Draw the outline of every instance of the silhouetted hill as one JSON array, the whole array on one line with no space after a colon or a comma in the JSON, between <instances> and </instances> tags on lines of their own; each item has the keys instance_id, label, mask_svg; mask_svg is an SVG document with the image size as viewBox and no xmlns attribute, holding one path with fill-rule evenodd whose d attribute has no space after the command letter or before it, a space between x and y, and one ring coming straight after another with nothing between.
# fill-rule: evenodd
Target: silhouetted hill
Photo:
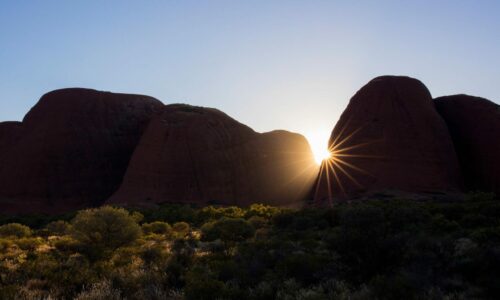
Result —
<instances>
[{"instance_id":1,"label":"silhouetted hill","mask_svg":"<svg viewBox=\"0 0 500 300\"><path fill-rule=\"evenodd\" d=\"M243 206L249 205L257 201L268 204L284 206L302 206L305 202L317 174L317 169L307 140L301 135L284 131L276 131L260 134L215 109L176 104L165 106L163 112L153 118L135 151L121 187L108 203L144 205L167 202L208 204L213 203Z\"/></svg>"},{"instance_id":2,"label":"silhouetted hill","mask_svg":"<svg viewBox=\"0 0 500 300\"><path fill-rule=\"evenodd\" d=\"M446 122L450 131L460 163L464 177L467 190L478 190L495 192L500 195L500 106L488 100L483 98L464 95L455 95L436 98L435 103L438 111Z\"/></svg>"},{"instance_id":3,"label":"silhouetted hill","mask_svg":"<svg viewBox=\"0 0 500 300\"><path fill-rule=\"evenodd\" d=\"M313 198L316 205L329 205L330 200L368 199L373 196L388 197L406 195L413 199L457 199L456 193L473 190L500 192L500 107L485 99L463 95L441 97L433 101L430 93L423 83L415 79L401 76L382 76L372 80L355 94L333 130L329 143L333 157L323 162L319 175L308 143L302 135L280 130L260 134L216 109L177 104L164 106L160 101L148 96L112 93L80 88L62 89L45 94L20 122L0 122L0 208L4 214L40 212L55 213L108 203L133 206L148 206L164 203L216 204L246 206L257 203L299 208Z\"/></svg>"},{"instance_id":4,"label":"silhouetted hill","mask_svg":"<svg viewBox=\"0 0 500 300\"><path fill-rule=\"evenodd\" d=\"M118 94L87 89L71 88L53 91L44 95L39 101L26 115L21 123L15 122L2 123L0 133L0 206L3 212L54 212L102 204L117 188L127 167L130 157L154 111L164 105L152 97L138 95Z\"/></svg>"},{"instance_id":5,"label":"silhouetted hill","mask_svg":"<svg viewBox=\"0 0 500 300\"><path fill-rule=\"evenodd\" d=\"M331 160L324 162L315 197L316 203L334 199L350 198L365 194L390 191L420 192L457 191L461 184L461 177L455 151L445 123L434 108L431 95L423 83L413 78L398 76L382 76L372 80L355 94L333 130L329 143L329 147L333 153Z\"/></svg>"}]
</instances>

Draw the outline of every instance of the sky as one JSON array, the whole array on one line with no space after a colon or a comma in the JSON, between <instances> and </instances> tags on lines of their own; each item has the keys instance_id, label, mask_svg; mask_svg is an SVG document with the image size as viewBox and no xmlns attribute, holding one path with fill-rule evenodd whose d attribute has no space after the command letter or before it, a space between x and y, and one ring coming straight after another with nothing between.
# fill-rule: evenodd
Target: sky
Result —
<instances>
[{"instance_id":1,"label":"sky","mask_svg":"<svg viewBox=\"0 0 500 300\"><path fill-rule=\"evenodd\" d=\"M353 94L371 79L380 75L406 75L420 79L435 96L463 93L484 97L500 103L500 1L463 0L443 1L294 1L253 0L209 1L198 0L166 1L56 1L48 0L30 1L0 0L0 121L20 120L45 92L66 87L84 87L107 91L144 94L155 97L165 103L184 103L217 108L259 132L283 129L305 134L313 146L326 143L333 127Z\"/></svg>"}]
</instances>

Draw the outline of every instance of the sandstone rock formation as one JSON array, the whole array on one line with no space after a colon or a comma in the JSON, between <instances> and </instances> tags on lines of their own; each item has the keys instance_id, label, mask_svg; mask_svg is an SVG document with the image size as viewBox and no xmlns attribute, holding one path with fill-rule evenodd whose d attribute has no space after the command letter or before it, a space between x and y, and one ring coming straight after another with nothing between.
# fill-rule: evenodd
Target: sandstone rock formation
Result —
<instances>
[{"instance_id":1,"label":"sandstone rock formation","mask_svg":"<svg viewBox=\"0 0 500 300\"><path fill-rule=\"evenodd\" d=\"M372 80L355 94L333 130L329 143L334 158L324 163L316 186L315 203L320 204L330 200L355 197L360 195L388 191L429 192L458 190L462 181L455 152L445 123L436 111L429 91L420 81L408 77L382 76Z\"/></svg>"},{"instance_id":2,"label":"sandstone rock formation","mask_svg":"<svg viewBox=\"0 0 500 300\"><path fill-rule=\"evenodd\" d=\"M286 206L297 206L302 205L314 182L318 169L314 162L310 148L305 138L300 135L284 131L276 131L260 134L215 109L176 104L166 106L162 114L154 117L134 153L122 184L118 191L110 198L109 203L115 203L133 205L145 205L162 202L235 205L244 206L255 202Z\"/></svg>"},{"instance_id":3,"label":"sandstone rock formation","mask_svg":"<svg viewBox=\"0 0 500 300\"><path fill-rule=\"evenodd\" d=\"M13 143L17 138L19 134L21 126L21 122L9 121L7 122L0 122L0 156L1 158L3 152L7 149L7 146Z\"/></svg>"},{"instance_id":4,"label":"sandstone rock formation","mask_svg":"<svg viewBox=\"0 0 500 300\"><path fill-rule=\"evenodd\" d=\"M137 144L154 111L161 108L163 104L157 100L148 96L118 94L87 89L63 89L48 93L31 109L22 122L6 122L0 124L0 207L3 212L59 212L103 203L119 186L133 151Z\"/></svg>"},{"instance_id":5,"label":"sandstone rock formation","mask_svg":"<svg viewBox=\"0 0 500 300\"><path fill-rule=\"evenodd\" d=\"M482 98L465 95L454 95L452 96L440 97L435 99L435 104L438 111L446 122L453 140L460 163L464 177L466 188L469 190L493 191L500 195L500 106L486 99Z\"/></svg>"}]
</instances>

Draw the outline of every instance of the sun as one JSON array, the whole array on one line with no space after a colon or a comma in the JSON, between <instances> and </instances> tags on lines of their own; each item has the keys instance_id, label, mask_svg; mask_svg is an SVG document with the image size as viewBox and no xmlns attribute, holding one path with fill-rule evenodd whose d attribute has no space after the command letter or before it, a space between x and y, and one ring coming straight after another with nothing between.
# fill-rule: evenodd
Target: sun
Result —
<instances>
[{"instance_id":1,"label":"sun","mask_svg":"<svg viewBox=\"0 0 500 300\"><path fill-rule=\"evenodd\" d=\"M332 153L325 147L321 147L323 148L313 150L314 159L319 166L323 161L331 158L332 157Z\"/></svg>"},{"instance_id":2,"label":"sun","mask_svg":"<svg viewBox=\"0 0 500 300\"><path fill-rule=\"evenodd\" d=\"M312 153L314 157L315 162L319 165L326 159L332 158L332 153L328 149L328 141L330 132L326 130L322 131L318 131L307 133L306 136L307 139L311 148Z\"/></svg>"}]
</instances>

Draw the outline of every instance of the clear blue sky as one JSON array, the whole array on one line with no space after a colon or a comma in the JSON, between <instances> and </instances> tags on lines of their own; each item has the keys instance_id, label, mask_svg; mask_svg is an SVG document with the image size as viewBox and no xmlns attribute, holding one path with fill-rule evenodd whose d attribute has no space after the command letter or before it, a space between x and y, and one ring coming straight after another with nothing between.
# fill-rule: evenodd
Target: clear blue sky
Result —
<instances>
[{"instance_id":1,"label":"clear blue sky","mask_svg":"<svg viewBox=\"0 0 500 300\"><path fill-rule=\"evenodd\" d=\"M285 129L306 134L309 138L326 139L349 99L361 86L375 76L387 74L409 75L421 79L435 96L463 93L486 97L498 103L500 99L500 1L292 1L235 1L90 1L13 1L0 0L0 120L20 120L44 92L65 87L86 87L109 91L148 94L168 103L179 102L218 108L258 131Z\"/></svg>"}]
</instances>

